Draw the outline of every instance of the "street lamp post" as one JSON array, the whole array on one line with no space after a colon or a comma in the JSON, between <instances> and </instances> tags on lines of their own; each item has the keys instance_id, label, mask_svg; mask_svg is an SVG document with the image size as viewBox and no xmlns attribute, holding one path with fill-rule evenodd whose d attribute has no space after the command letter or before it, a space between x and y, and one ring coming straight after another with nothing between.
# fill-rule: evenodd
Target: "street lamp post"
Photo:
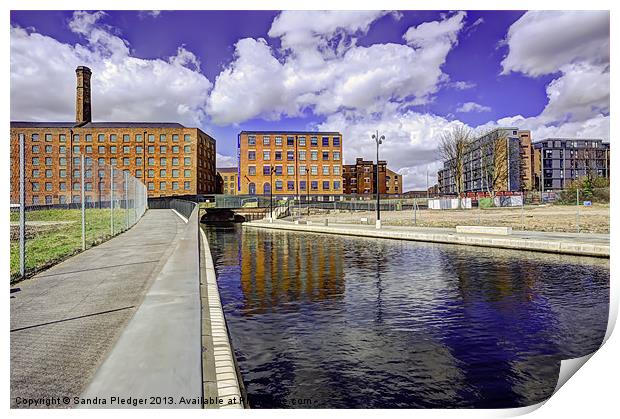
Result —
<instances>
[{"instance_id":1,"label":"street lamp post","mask_svg":"<svg viewBox=\"0 0 620 419\"><path fill-rule=\"evenodd\" d=\"M310 168L306 167L306 177L307 181L306 185L307 197L307 208L308 218L310 215L310 199L309 201L310 195L310 173L308 169Z\"/></svg>"},{"instance_id":2,"label":"street lamp post","mask_svg":"<svg viewBox=\"0 0 620 419\"><path fill-rule=\"evenodd\" d=\"M371 137L375 140L377 149L377 153L376 186L376 206L377 206L376 210L377 214L376 223L376 228L379 229L381 228L380 209L380 200L379 177L379 146L385 139L384 135L379 136L379 132L377 130L375 135L374 133Z\"/></svg>"},{"instance_id":3,"label":"street lamp post","mask_svg":"<svg viewBox=\"0 0 620 419\"><path fill-rule=\"evenodd\" d=\"M275 171L275 167L271 166L270 167L270 222L273 222L273 174Z\"/></svg>"}]
</instances>

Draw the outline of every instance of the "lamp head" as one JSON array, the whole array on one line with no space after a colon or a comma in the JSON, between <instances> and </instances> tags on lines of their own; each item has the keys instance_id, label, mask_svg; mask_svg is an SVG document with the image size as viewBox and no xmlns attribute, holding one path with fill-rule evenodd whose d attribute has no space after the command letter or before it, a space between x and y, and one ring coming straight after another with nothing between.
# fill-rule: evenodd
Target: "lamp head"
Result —
<instances>
[{"instance_id":1,"label":"lamp head","mask_svg":"<svg viewBox=\"0 0 620 419\"><path fill-rule=\"evenodd\" d=\"M376 139L376 135L374 134L372 134L371 138L374 139Z\"/></svg>"},{"instance_id":2,"label":"lamp head","mask_svg":"<svg viewBox=\"0 0 620 419\"><path fill-rule=\"evenodd\" d=\"M380 140L385 140L385 136L383 134L380 138Z\"/></svg>"}]
</instances>

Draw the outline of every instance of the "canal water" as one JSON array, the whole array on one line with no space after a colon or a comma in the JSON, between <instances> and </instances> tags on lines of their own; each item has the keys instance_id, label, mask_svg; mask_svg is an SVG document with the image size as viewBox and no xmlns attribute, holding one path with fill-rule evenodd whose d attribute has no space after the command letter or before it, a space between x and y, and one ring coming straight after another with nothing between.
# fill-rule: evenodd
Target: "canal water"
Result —
<instances>
[{"instance_id":1,"label":"canal water","mask_svg":"<svg viewBox=\"0 0 620 419\"><path fill-rule=\"evenodd\" d=\"M526 406L544 400L552 394L557 381L560 360L585 355L599 348L606 330L609 302L609 260L492 249L244 228L237 226L204 227L210 244L226 318L251 408L301 407L306 408L393 408L473 407L496 408Z\"/></svg>"}]
</instances>

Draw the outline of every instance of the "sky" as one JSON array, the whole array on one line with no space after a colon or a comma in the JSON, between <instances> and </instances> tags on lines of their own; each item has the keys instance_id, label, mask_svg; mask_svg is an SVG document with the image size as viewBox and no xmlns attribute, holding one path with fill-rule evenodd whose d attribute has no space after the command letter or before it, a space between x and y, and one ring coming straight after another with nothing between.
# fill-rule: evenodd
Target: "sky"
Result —
<instances>
[{"instance_id":1,"label":"sky","mask_svg":"<svg viewBox=\"0 0 620 419\"><path fill-rule=\"evenodd\" d=\"M217 167L236 166L236 137L240 130L325 130L342 132L344 163L354 162L356 157L375 159L374 131L387 137L379 152L390 168L403 175L404 190L424 189L436 182L436 174L441 165L437 147L442 132L464 124L479 134L500 125L532 130L534 141L552 137L580 137L610 139L609 11L366 11L11 11L10 39L11 121L73 121L75 109L75 66L86 65L92 69L92 108L94 121L178 122L191 127L199 127L217 140Z\"/></svg>"}]
</instances>

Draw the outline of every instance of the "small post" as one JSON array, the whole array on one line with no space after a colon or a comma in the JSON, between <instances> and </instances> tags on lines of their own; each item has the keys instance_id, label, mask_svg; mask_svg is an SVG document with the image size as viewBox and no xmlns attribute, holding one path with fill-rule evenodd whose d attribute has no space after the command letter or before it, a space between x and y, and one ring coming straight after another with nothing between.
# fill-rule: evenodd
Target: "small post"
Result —
<instances>
[{"instance_id":1,"label":"small post","mask_svg":"<svg viewBox=\"0 0 620 419\"><path fill-rule=\"evenodd\" d=\"M413 203L414 209L414 225L417 225L417 202L414 198L414 205Z\"/></svg>"},{"instance_id":2,"label":"small post","mask_svg":"<svg viewBox=\"0 0 620 419\"><path fill-rule=\"evenodd\" d=\"M25 277L25 227L25 172L25 134L19 134L19 154L20 158L19 177L19 220L20 218L19 227L19 246L20 268L20 277Z\"/></svg>"},{"instance_id":3,"label":"small post","mask_svg":"<svg viewBox=\"0 0 620 419\"><path fill-rule=\"evenodd\" d=\"M128 200L128 173L125 171L123 171L124 185L124 190L125 212L125 229L126 231L129 227L129 221Z\"/></svg>"},{"instance_id":4,"label":"small post","mask_svg":"<svg viewBox=\"0 0 620 419\"><path fill-rule=\"evenodd\" d=\"M521 220L522 228L523 232L525 230L524 215L524 202L525 196L524 198L524 194L522 191L522 197L521 195L522 200L521 207Z\"/></svg>"},{"instance_id":5,"label":"small post","mask_svg":"<svg viewBox=\"0 0 620 419\"><path fill-rule=\"evenodd\" d=\"M112 165L110 168L110 229L111 235L113 238L114 234L114 169Z\"/></svg>"},{"instance_id":6,"label":"small post","mask_svg":"<svg viewBox=\"0 0 620 419\"><path fill-rule=\"evenodd\" d=\"M82 240L82 251L86 250L85 227L85 161L83 153L80 160L81 168L80 173L81 171L81 218Z\"/></svg>"},{"instance_id":7,"label":"small post","mask_svg":"<svg viewBox=\"0 0 620 419\"><path fill-rule=\"evenodd\" d=\"M576 205L577 203L576 223L577 230L578 234L580 232L579 219L579 190L577 187L577 195L576 193L577 200Z\"/></svg>"}]
</instances>

